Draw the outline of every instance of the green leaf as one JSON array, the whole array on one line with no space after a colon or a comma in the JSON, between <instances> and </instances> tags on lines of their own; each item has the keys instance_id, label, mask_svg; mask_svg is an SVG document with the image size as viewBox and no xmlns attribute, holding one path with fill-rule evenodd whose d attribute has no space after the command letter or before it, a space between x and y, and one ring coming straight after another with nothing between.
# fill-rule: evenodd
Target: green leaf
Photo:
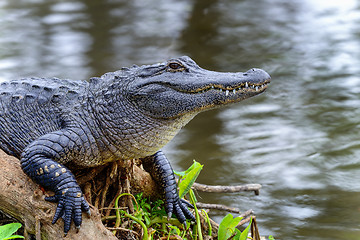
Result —
<instances>
[{"instance_id":1,"label":"green leaf","mask_svg":"<svg viewBox=\"0 0 360 240\"><path fill-rule=\"evenodd\" d=\"M236 235L235 235L233 239L236 240L240 240L241 232L240 230L235 228Z\"/></svg>"},{"instance_id":2,"label":"green leaf","mask_svg":"<svg viewBox=\"0 0 360 240\"><path fill-rule=\"evenodd\" d=\"M249 223L245 230L241 233L240 238L239 240L246 240L250 229L250 227L252 223L252 218L251 218Z\"/></svg>"},{"instance_id":3,"label":"green leaf","mask_svg":"<svg viewBox=\"0 0 360 240\"><path fill-rule=\"evenodd\" d=\"M178 227L170 225L169 224L169 228L173 230L173 232L172 230L173 234L180 235L181 233L181 232Z\"/></svg>"},{"instance_id":4,"label":"green leaf","mask_svg":"<svg viewBox=\"0 0 360 240\"><path fill-rule=\"evenodd\" d=\"M179 182L179 197L182 198L186 195L195 181L203 167L204 166L194 160L194 163L184 172L179 172L181 173L180 176L181 176Z\"/></svg>"},{"instance_id":5,"label":"green leaf","mask_svg":"<svg viewBox=\"0 0 360 240\"><path fill-rule=\"evenodd\" d=\"M175 171L174 169L174 174L175 174L180 177L183 177L194 169L196 166L197 165L194 165L199 163L194 160L194 162L187 170L183 171Z\"/></svg>"},{"instance_id":6,"label":"green leaf","mask_svg":"<svg viewBox=\"0 0 360 240\"><path fill-rule=\"evenodd\" d=\"M173 170L174 174L180 177L183 177L185 175L185 171L179 171Z\"/></svg>"},{"instance_id":7,"label":"green leaf","mask_svg":"<svg viewBox=\"0 0 360 240\"><path fill-rule=\"evenodd\" d=\"M235 217L237 218L233 218L229 226L227 227L234 229L235 229L238 224L239 224L242 219L242 217Z\"/></svg>"},{"instance_id":8,"label":"green leaf","mask_svg":"<svg viewBox=\"0 0 360 240\"><path fill-rule=\"evenodd\" d=\"M24 237L19 235L12 235L11 237L3 239L2 240L16 239L20 238L23 239L24 239Z\"/></svg>"},{"instance_id":9,"label":"green leaf","mask_svg":"<svg viewBox=\"0 0 360 240\"><path fill-rule=\"evenodd\" d=\"M144 203L143 208L144 208L148 210L152 209L151 208L151 205L148 203Z\"/></svg>"},{"instance_id":10,"label":"green leaf","mask_svg":"<svg viewBox=\"0 0 360 240\"><path fill-rule=\"evenodd\" d=\"M148 217L150 216L145 215L144 217L145 223L148 227L149 226L151 222L150 218Z\"/></svg>"},{"instance_id":11,"label":"green leaf","mask_svg":"<svg viewBox=\"0 0 360 240\"><path fill-rule=\"evenodd\" d=\"M11 223L9 224L5 224L7 225L0 226L0 239L10 239L11 235L17 231L21 226L21 224L19 223ZM25 238L21 236L20 236L20 238Z\"/></svg>"},{"instance_id":12,"label":"green leaf","mask_svg":"<svg viewBox=\"0 0 360 240\"><path fill-rule=\"evenodd\" d=\"M225 240L229 238L234 232L236 228L235 228L239 223L241 221L242 217L239 217L233 218L233 215L229 213L223 218L219 226L218 233L218 239L221 240Z\"/></svg>"},{"instance_id":13,"label":"green leaf","mask_svg":"<svg viewBox=\"0 0 360 240\"><path fill-rule=\"evenodd\" d=\"M225 240L230 237L228 232L231 231L228 228L228 226L231 222L233 218L232 214L229 213L223 218L219 225L218 232L218 239L221 240Z\"/></svg>"}]
</instances>

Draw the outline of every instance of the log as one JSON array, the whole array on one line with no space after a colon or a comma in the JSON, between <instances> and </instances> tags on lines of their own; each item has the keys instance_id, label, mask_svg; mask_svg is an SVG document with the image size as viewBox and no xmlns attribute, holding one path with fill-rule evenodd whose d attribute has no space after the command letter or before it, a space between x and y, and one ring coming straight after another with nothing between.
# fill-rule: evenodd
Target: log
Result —
<instances>
[{"instance_id":1,"label":"log","mask_svg":"<svg viewBox=\"0 0 360 240\"><path fill-rule=\"evenodd\" d=\"M83 221L79 231L77 234L73 223L71 229L66 237L64 238L63 227L63 222L60 218L54 226L51 222L56 208L56 204L45 201L43 193L39 186L24 174L20 166L19 160L6 154L0 150L0 210L16 219L24 225L25 229L25 236L29 238L29 234L35 235L37 239L74 239L72 240L83 239L117 239L110 231L105 228L101 221L100 215L97 209L92 208L90 218L83 214Z\"/></svg>"}]
</instances>

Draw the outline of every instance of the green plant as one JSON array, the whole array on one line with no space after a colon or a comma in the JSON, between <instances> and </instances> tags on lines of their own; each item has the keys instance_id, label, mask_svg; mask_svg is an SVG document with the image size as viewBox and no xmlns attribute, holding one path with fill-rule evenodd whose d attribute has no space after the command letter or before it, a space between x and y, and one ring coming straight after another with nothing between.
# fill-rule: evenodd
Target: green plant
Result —
<instances>
[{"instance_id":1,"label":"green plant","mask_svg":"<svg viewBox=\"0 0 360 240\"><path fill-rule=\"evenodd\" d=\"M0 226L0 240L14 239L19 238L24 239L24 237L19 235L13 235L22 225L19 223L11 223L9 224L5 224L7 225Z\"/></svg>"},{"instance_id":2,"label":"green plant","mask_svg":"<svg viewBox=\"0 0 360 240\"><path fill-rule=\"evenodd\" d=\"M148 234L148 229L144 222L143 223L142 219L133 215L129 214L125 211L120 209L118 205L119 199L124 196L130 196L134 200L137 209L140 209L137 202L135 198L132 194L126 193L122 193L117 197L115 201L116 219L115 226L116 228L120 226L121 218L120 214L134 221L140 225L143 229L144 233L143 236L143 240L147 240L149 239ZM117 231L112 232L115 234L116 232Z\"/></svg>"},{"instance_id":3,"label":"green plant","mask_svg":"<svg viewBox=\"0 0 360 240\"><path fill-rule=\"evenodd\" d=\"M187 194L196 180L199 174L203 167L204 166L194 160L193 164L185 171L180 172L174 171L174 173L180 177L178 187L179 185L179 197L182 198Z\"/></svg>"},{"instance_id":4,"label":"green plant","mask_svg":"<svg viewBox=\"0 0 360 240\"><path fill-rule=\"evenodd\" d=\"M179 195L182 199L186 195L188 195L189 202L194 206L196 222L192 230L187 227L185 228L176 218L167 219L167 215L165 211L163 202L162 200L152 201L148 198L143 197L141 193L134 196L128 193L119 194L115 202L116 216L107 217L106 219L116 219L115 228L120 226L121 216L126 217L139 224L143 229L144 234L142 240L159 239L174 239L173 236L178 236L182 239L197 239L202 240L205 233L202 233L199 211L196 207L197 200L191 187L195 181L203 167L204 166L195 161L186 171L180 172L175 172L175 174L179 176ZM218 233L218 239L221 240L233 239L238 240L246 240L252 223L252 219L246 229L242 232L236 228L236 227L242 219L241 217L234 217L230 213L224 217L219 226ZM123 210L119 209L118 202L122 196L129 196L133 199L134 205L134 214L129 214ZM205 223L209 226L208 235L212 236L212 230L209 217L203 209L201 213L205 218ZM187 226L190 226L190 222L187 222ZM274 239L268 238L271 240L276 240Z\"/></svg>"},{"instance_id":5,"label":"green plant","mask_svg":"<svg viewBox=\"0 0 360 240\"><path fill-rule=\"evenodd\" d=\"M188 192L189 194L190 203L194 206L196 223L195 227L193 232L197 235L198 239L202 240L203 238L201 230L201 226L200 217L196 206L197 200L193 191L191 188L198 176L203 167L204 166L194 160L193 164L185 171L181 172L178 172L174 171L176 175L180 176L178 185L179 187L179 194L180 198L183 198Z\"/></svg>"},{"instance_id":6,"label":"green plant","mask_svg":"<svg viewBox=\"0 0 360 240\"><path fill-rule=\"evenodd\" d=\"M249 230L251 225L251 220L247 228L242 232L235 227L241 222L242 218L243 217L236 217L234 218L232 214L228 213L222 220L219 225L218 234L218 239L220 240L224 240L228 239L234 235L233 239L238 240L246 240L248 235Z\"/></svg>"}]
</instances>

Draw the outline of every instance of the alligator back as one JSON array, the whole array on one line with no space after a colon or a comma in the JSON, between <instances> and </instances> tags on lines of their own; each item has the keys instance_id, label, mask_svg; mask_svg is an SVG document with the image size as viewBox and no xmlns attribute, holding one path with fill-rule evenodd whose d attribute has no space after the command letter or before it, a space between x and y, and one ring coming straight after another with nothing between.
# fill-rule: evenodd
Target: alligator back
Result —
<instances>
[{"instance_id":1,"label":"alligator back","mask_svg":"<svg viewBox=\"0 0 360 240\"><path fill-rule=\"evenodd\" d=\"M42 78L25 78L27 79L14 80L0 83L0 148L9 154L19 158L24 148L35 139L50 132L58 130L64 127L67 109L71 109L78 100L84 91L86 83L81 81L77 81L63 80L55 78L48 79Z\"/></svg>"}]
</instances>

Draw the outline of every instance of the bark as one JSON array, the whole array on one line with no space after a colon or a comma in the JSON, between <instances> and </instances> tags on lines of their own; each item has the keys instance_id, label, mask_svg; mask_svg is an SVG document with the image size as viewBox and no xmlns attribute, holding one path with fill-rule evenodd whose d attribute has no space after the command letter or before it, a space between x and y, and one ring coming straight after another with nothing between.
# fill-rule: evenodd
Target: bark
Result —
<instances>
[{"instance_id":1,"label":"bark","mask_svg":"<svg viewBox=\"0 0 360 240\"><path fill-rule=\"evenodd\" d=\"M73 224L67 236L63 238L63 222L61 218L54 226L51 222L56 208L56 204L47 202L44 199L45 195L38 185L25 175L21 169L19 160L6 154L0 150L0 210L10 216L16 219L24 225L25 229L25 236L35 235L37 239L108 239L117 239L102 223L100 213L96 208L92 208L90 218L83 213L83 221L79 231L77 234ZM156 186L149 174L142 170L138 166L134 166L137 184L135 184L139 191L144 191L149 194L154 191L149 188ZM140 182L143 180L146 184Z\"/></svg>"}]
</instances>

